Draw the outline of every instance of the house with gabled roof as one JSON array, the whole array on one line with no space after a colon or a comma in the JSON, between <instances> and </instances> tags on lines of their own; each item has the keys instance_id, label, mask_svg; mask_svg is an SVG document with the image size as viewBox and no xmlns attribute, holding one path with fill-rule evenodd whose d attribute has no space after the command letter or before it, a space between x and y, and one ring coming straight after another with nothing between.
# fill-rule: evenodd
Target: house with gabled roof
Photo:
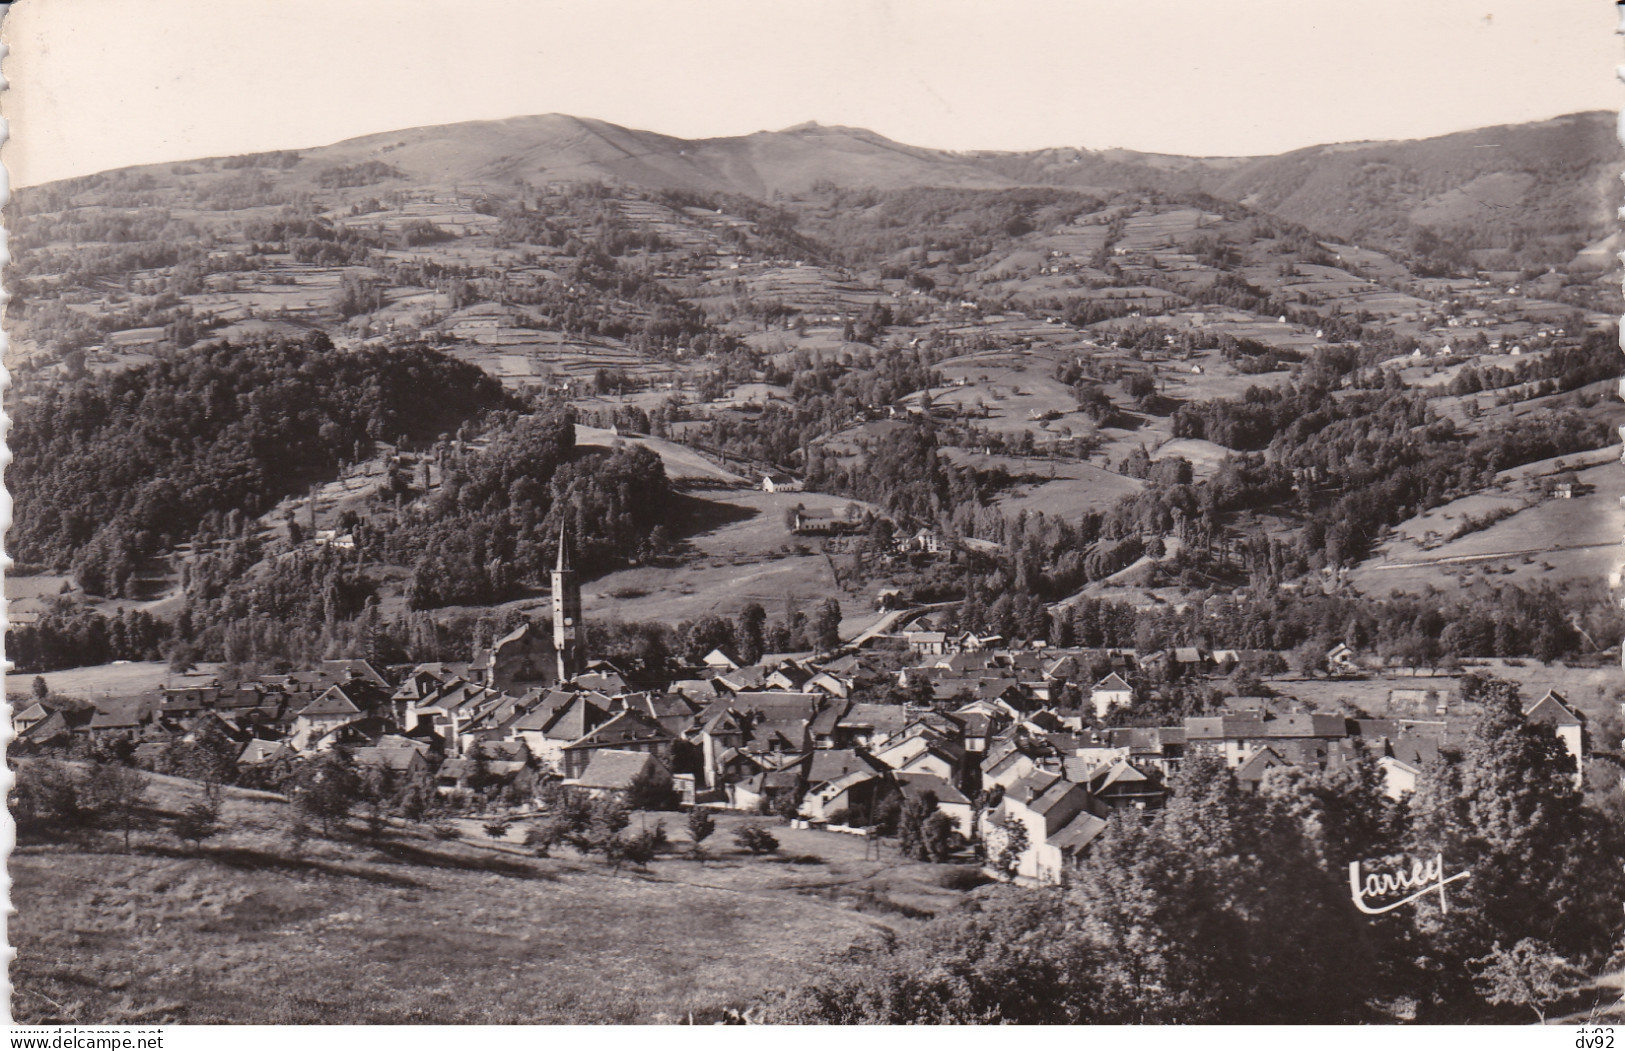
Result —
<instances>
[{"instance_id":1,"label":"house with gabled roof","mask_svg":"<svg viewBox=\"0 0 1625 1051\"><path fill-rule=\"evenodd\" d=\"M1178 772L1184 760L1186 745L1186 729L1181 727L1133 727L1111 728L1105 731L1105 744L1114 749L1122 749L1132 763L1159 771L1165 779Z\"/></svg>"},{"instance_id":2,"label":"house with gabled roof","mask_svg":"<svg viewBox=\"0 0 1625 1051\"><path fill-rule=\"evenodd\" d=\"M716 788L722 785L740 766L740 750L746 742L748 719L733 709L729 700L716 700L696 717L694 727L687 736L693 742L699 745L702 757L702 776L706 788Z\"/></svg>"},{"instance_id":3,"label":"house with gabled roof","mask_svg":"<svg viewBox=\"0 0 1625 1051\"><path fill-rule=\"evenodd\" d=\"M585 737L612 717L608 705L597 703L587 694L553 690L537 699L530 709L511 724L508 730L508 739L523 741L543 768L562 773L564 766L563 748Z\"/></svg>"},{"instance_id":4,"label":"house with gabled roof","mask_svg":"<svg viewBox=\"0 0 1625 1051\"><path fill-rule=\"evenodd\" d=\"M1007 787L1001 804L983 814L981 831L989 857L998 857L1008 842L1007 825L1020 824L1025 830L1028 845L1017 859L1015 877L1020 881L1043 885L1058 883L1069 860L1076 857L1106 826L1101 817L1090 812L1091 799L1086 786L1065 780L1059 773L1037 771ZM1069 826L1081 819L1082 824L1068 832Z\"/></svg>"},{"instance_id":5,"label":"house with gabled roof","mask_svg":"<svg viewBox=\"0 0 1625 1051\"><path fill-rule=\"evenodd\" d=\"M1117 760L1096 766L1083 780L1093 799L1108 810L1125 809L1143 809L1159 807L1166 799L1167 791L1160 777L1155 771L1148 773L1126 759Z\"/></svg>"},{"instance_id":6,"label":"house with gabled roof","mask_svg":"<svg viewBox=\"0 0 1625 1051\"><path fill-rule=\"evenodd\" d=\"M851 705L837 721L835 739L837 747L875 748L900 732L909 724L909 715L906 709L899 705L874 704L861 702Z\"/></svg>"},{"instance_id":7,"label":"house with gabled roof","mask_svg":"<svg viewBox=\"0 0 1625 1051\"><path fill-rule=\"evenodd\" d=\"M1432 749L1424 747L1419 739L1403 739L1396 741L1384 742L1385 752L1377 760L1384 777L1384 794L1397 802L1415 792L1428 760L1437 756L1437 741L1431 741Z\"/></svg>"},{"instance_id":8,"label":"house with gabled roof","mask_svg":"<svg viewBox=\"0 0 1625 1051\"><path fill-rule=\"evenodd\" d=\"M303 751L317 741L327 738L331 731L362 718L366 713L345 687L335 684L317 696L296 713L290 743L296 750Z\"/></svg>"},{"instance_id":9,"label":"house with gabled roof","mask_svg":"<svg viewBox=\"0 0 1625 1051\"><path fill-rule=\"evenodd\" d=\"M1554 690L1548 690L1545 695L1528 706L1523 713L1527 722L1549 726L1573 760L1575 769L1574 783L1577 790L1584 786L1585 723L1584 716L1568 704L1565 698Z\"/></svg>"},{"instance_id":10,"label":"house with gabled roof","mask_svg":"<svg viewBox=\"0 0 1625 1051\"><path fill-rule=\"evenodd\" d=\"M19 735L25 732L31 727L49 716L51 711L38 701L35 701L14 714L13 719L14 732Z\"/></svg>"},{"instance_id":11,"label":"house with gabled roof","mask_svg":"<svg viewBox=\"0 0 1625 1051\"><path fill-rule=\"evenodd\" d=\"M912 799L929 793L935 800L935 809L953 821L955 830L967 840L973 839L975 832L974 825L975 811L971 800L950 781L934 774L909 771L899 771L893 775L894 780L905 799Z\"/></svg>"},{"instance_id":12,"label":"house with gabled roof","mask_svg":"<svg viewBox=\"0 0 1625 1051\"><path fill-rule=\"evenodd\" d=\"M1347 721L1343 716L1297 712L1292 713L1269 715L1263 719L1263 735L1273 741L1285 738L1304 738L1339 739L1347 736Z\"/></svg>"},{"instance_id":13,"label":"house with gabled roof","mask_svg":"<svg viewBox=\"0 0 1625 1051\"><path fill-rule=\"evenodd\" d=\"M845 811L858 815L851 823L862 825L871 821L877 802L888 792L887 776L865 766L849 770L832 778L821 780L808 779L808 789L801 801L799 813L807 819L820 822L832 820L831 816Z\"/></svg>"},{"instance_id":14,"label":"house with gabled roof","mask_svg":"<svg viewBox=\"0 0 1625 1051\"><path fill-rule=\"evenodd\" d=\"M104 742L119 738L135 739L152 720L153 714L149 705L140 698L126 698L100 701L89 721L80 729L96 740Z\"/></svg>"},{"instance_id":15,"label":"house with gabled roof","mask_svg":"<svg viewBox=\"0 0 1625 1051\"><path fill-rule=\"evenodd\" d=\"M561 749L560 771L566 779L579 777L598 750L609 748L652 753L669 766L674 738L658 724L634 711L626 710L614 714L605 722Z\"/></svg>"},{"instance_id":16,"label":"house with gabled roof","mask_svg":"<svg viewBox=\"0 0 1625 1051\"><path fill-rule=\"evenodd\" d=\"M658 723L675 737L682 737L694 726L697 707L680 694L645 691L614 698L613 703L620 708L634 710Z\"/></svg>"},{"instance_id":17,"label":"house with gabled roof","mask_svg":"<svg viewBox=\"0 0 1625 1051\"><path fill-rule=\"evenodd\" d=\"M351 754L358 768L385 770L392 776L402 780L412 780L429 777L430 765L425 754L413 748L381 747L374 746L354 749Z\"/></svg>"},{"instance_id":18,"label":"house with gabled roof","mask_svg":"<svg viewBox=\"0 0 1625 1051\"><path fill-rule=\"evenodd\" d=\"M599 692L613 698L631 692L631 687L622 673L612 668L603 668L596 670L588 670L576 676L572 681L573 685L581 689Z\"/></svg>"},{"instance_id":19,"label":"house with gabled roof","mask_svg":"<svg viewBox=\"0 0 1625 1051\"><path fill-rule=\"evenodd\" d=\"M1054 772L1058 777L1063 761L1045 741L1022 734L1015 737L997 739L982 760L982 783L984 789L998 786L1007 789L1014 784L1040 771Z\"/></svg>"},{"instance_id":20,"label":"house with gabled roof","mask_svg":"<svg viewBox=\"0 0 1625 1051\"><path fill-rule=\"evenodd\" d=\"M832 697L822 705L808 725L808 734L812 747L816 749L834 749L840 740L839 724L849 707L848 702L841 698Z\"/></svg>"},{"instance_id":21,"label":"house with gabled roof","mask_svg":"<svg viewBox=\"0 0 1625 1051\"><path fill-rule=\"evenodd\" d=\"M16 751L29 751L66 745L72 740L76 726L63 709L50 712L45 718L30 725L27 730L20 733L10 746Z\"/></svg>"},{"instance_id":22,"label":"house with gabled roof","mask_svg":"<svg viewBox=\"0 0 1625 1051\"><path fill-rule=\"evenodd\" d=\"M764 679L764 686L769 689L776 689L788 691L801 691L813 677L813 672L794 661L782 663L770 671Z\"/></svg>"},{"instance_id":23,"label":"house with gabled roof","mask_svg":"<svg viewBox=\"0 0 1625 1051\"><path fill-rule=\"evenodd\" d=\"M321 662L320 670L340 682L352 679L360 679L382 689L393 689L394 685L373 665L365 659L326 659Z\"/></svg>"},{"instance_id":24,"label":"house with gabled roof","mask_svg":"<svg viewBox=\"0 0 1625 1051\"><path fill-rule=\"evenodd\" d=\"M855 684L853 678L836 674L824 669L815 672L802 686L807 690L817 690L843 700L848 698Z\"/></svg>"},{"instance_id":25,"label":"house with gabled roof","mask_svg":"<svg viewBox=\"0 0 1625 1051\"><path fill-rule=\"evenodd\" d=\"M964 776L965 750L956 742L945 740L936 740L929 743L924 749L905 759L894 768L898 773L926 774L956 783ZM898 756L893 752L893 759Z\"/></svg>"},{"instance_id":26,"label":"house with gabled roof","mask_svg":"<svg viewBox=\"0 0 1625 1051\"><path fill-rule=\"evenodd\" d=\"M410 734L426 722L441 740L449 753L455 754L463 748L462 736L466 728L488 710L493 700L502 695L496 689L473 682L457 679L418 703L408 714L408 724L404 727Z\"/></svg>"},{"instance_id":27,"label":"house with gabled roof","mask_svg":"<svg viewBox=\"0 0 1625 1051\"><path fill-rule=\"evenodd\" d=\"M613 798L625 802L640 785L658 786L662 781L669 787L672 777L670 768L651 752L604 748L594 751L586 767L579 777L562 782L565 788L591 799Z\"/></svg>"},{"instance_id":28,"label":"house with gabled roof","mask_svg":"<svg viewBox=\"0 0 1625 1051\"><path fill-rule=\"evenodd\" d=\"M1113 707L1129 707L1133 701L1133 690L1129 683L1116 671L1092 686L1090 693L1090 701L1097 719L1103 719Z\"/></svg>"},{"instance_id":29,"label":"house with gabled roof","mask_svg":"<svg viewBox=\"0 0 1625 1051\"><path fill-rule=\"evenodd\" d=\"M1211 665L1210 657L1197 647L1175 647L1171 653L1171 666L1178 674L1198 674L1207 670Z\"/></svg>"},{"instance_id":30,"label":"house with gabled roof","mask_svg":"<svg viewBox=\"0 0 1625 1051\"><path fill-rule=\"evenodd\" d=\"M908 631L904 633L905 641L910 650L916 653L926 655L942 655L947 647L947 635L941 631Z\"/></svg>"},{"instance_id":31,"label":"house with gabled roof","mask_svg":"<svg viewBox=\"0 0 1625 1051\"><path fill-rule=\"evenodd\" d=\"M773 667L763 664L751 665L753 666L722 670L713 679L714 683L734 694L763 690L766 686L768 677Z\"/></svg>"},{"instance_id":32,"label":"house with gabled roof","mask_svg":"<svg viewBox=\"0 0 1625 1051\"><path fill-rule=\"evenodd\" d=\"M1231 769L1237 768L1250 757L1255 747L1266 740L1264 720L1257 715L1213 716L1187 717L1184 721L1187 749L1189 754L1204 753L1221 757Z\"/></svg>"},{"instance_id":33,"label":"house with gabled roof","mask_svg":"<svg viewBox=\"0 0 1625 1051\"><path fill-rule=\"evenodd\" d=\"M736 658L725 650L719 647L711 650L702 660L702 664L708 668L728 671L737 670L742 666Z\"/></svg>"},{"instance_id":34,"label":"house with gabled roof","mask_svg":"<svg viewBox=\"0 0 1625 1051\"><path fill-rule=\"evenodd\" d=\"M1237 782L1244 790L1256 792L1265 776L1269 770L1291 765L1271 745L1264 745L1255 749L1238 767L1235 775Z\"/></svg>"}]
</instances>

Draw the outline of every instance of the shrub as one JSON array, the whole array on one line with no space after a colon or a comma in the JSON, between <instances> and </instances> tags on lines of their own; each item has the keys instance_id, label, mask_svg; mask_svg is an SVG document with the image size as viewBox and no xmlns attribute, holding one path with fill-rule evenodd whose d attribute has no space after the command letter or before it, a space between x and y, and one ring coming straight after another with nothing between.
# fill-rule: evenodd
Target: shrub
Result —
<instances>
[{"instance_id":1,"label":"shrub","mask_svg":"<svg viewBox=\"0 0 1625 1051\"><path fill-rule=\"evenodd\" d=\"M455 840L461 837L462 833L458 825L448 820L440 820L431 824L430 829L435 838L444 841Z\"/></svg>"},{"instance_id":2,"label":"shrub","mask_svg":"<svg viewBox=\"0 0 1625 1051\"><path fill-rule=\"evenodd\" d=\"M956 866L945 870L938 875L937 882L940 887L950 890L967 891L985 885L990 881L984 873L974 866Z\"/></svg>"},{"instance_id":3,"label":"shrub","mask_svg":"<svg viewBox=\"0 0 1625 1051\"><path fill-rule=\"evenodd\" d=\"M527 827L524 836L524 846L533 850L536 856L542 858L548 857L552 848L567 840L571 830L566 822L557 817L553 817Z\"/></svg>"},{"instance_id":4,"label":"shrub","mask_svg":"<svg viewBox=\"0 0 1625 1051\"><path fill-rule=\"evenodd\" d=\"M664 829L663 823L658 823L653 830L645 830L625 840L622 852L624 859L643 869L661 852L669 846L669 841Z\"/></svg>"},{"instance_id":5,"label":"shrub","mask_svg":"<svg viewBox=\"0 0 1625 1051\"><path fill-rule=\"evenodd\" d=\"M708 809L696 807L689 812L687 819L687 828L690 838L696 848L715 831L715 819Z\"/></svg>"},{"instance_id":6,"label":"shrub","mask_svg":"<svg viewBox=\"0 0 1625 1051\"><path fill-rule=\"evenodd\" d=\"M738 846L754 855L766 854L778 849L779 843L776 837L764 827L755 823L750 823L740 827L733 832L733 839Z\"/></svg>"}]
</instances>

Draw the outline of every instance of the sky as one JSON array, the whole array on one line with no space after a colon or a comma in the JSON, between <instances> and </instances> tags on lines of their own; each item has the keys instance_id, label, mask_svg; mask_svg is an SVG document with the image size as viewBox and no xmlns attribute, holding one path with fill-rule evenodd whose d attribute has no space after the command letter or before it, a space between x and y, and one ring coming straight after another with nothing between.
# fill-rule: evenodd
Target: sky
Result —
<instances>
[{"instance_id":1,"label":"sky","mask_svg":"<svg viewBox=\"0 0 1625 1051\"><path fill-rule=\"evenodd\" d=\"M904 143L948 149L1111 148L1203 155L1254 155L1331 142L1418 137L1622 105L1614 6L1601 0L1374 0L1337 4L1295 0L325 0L19 0L0 26L8 88L0 97L12 138L0 155L15 186L136 164L320 145L377 131L556 111L689 138L746 134L810 121L864 127Z\"/></svg>"}]
</instances>

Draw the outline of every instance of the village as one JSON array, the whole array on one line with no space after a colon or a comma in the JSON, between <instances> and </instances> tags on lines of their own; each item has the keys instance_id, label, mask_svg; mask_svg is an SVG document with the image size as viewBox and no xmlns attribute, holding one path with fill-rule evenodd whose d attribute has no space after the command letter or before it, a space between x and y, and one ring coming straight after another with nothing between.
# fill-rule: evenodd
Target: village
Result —
<instances>
[{"instance_id":1,"label":"village","mask_svg":"<svg viewBox=\"0 0 1625 1051\"><path fill-rule=\"evenodd\" d=\"M190 682L84 709L52 705L46 696L14 704L14 755L106 754L147 770L163 770L171 746L207 739L229 753L241 784L274 784L301 760L336 751L395 786L426 785L449 813L505 813L507 821L542 814L556 789L580 801L610 800L645 809L711 809L774 816L803 828L866 836L896 836L902 807L940 816L939 859L975 858L989 875L1032 886L1064 883L1118 809L1157 809L1187 757L1220 757L1243 789L1255 792L1270 770L1289 766L1324 774L1369 757L1381 768L1385 793L1396 802L1412 794L1443 748L1460 747L1472 716L1435 690L1393 690L1386 717L1324 711L1286 696L1228 696L1222 710L1160 725L1110 725L1144 691L1212 682L1257 686L1256 670L1273 654L1181 647L1155 652L1022 645L998 638L909 628L831 653L768 655L747 666L720 646L662 689L636 688L612 662L587 656L579 583L563 537L553 587L552 633L527 622L460 662L378 667L364 659L325 660L315 669L236 682ZM1549 728L1573 762L1575 789L1583 789L1588 744L1584 715L1553 689L1525 705L1525 719ZM1357 653L1340 642L1324 656L1328 675L1360 675Z\"/></svg>"}]
</instances>

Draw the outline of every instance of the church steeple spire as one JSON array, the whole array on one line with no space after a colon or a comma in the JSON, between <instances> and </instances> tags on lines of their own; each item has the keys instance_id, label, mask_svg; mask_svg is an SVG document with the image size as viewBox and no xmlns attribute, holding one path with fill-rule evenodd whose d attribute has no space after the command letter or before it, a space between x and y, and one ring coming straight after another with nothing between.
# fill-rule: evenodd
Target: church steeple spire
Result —
<instances>
[{"instance_id":1,"label":"church steeple spire","mask_svg":"<svg viewBox=\"0 0 1625 1051\"><path fill-rule=\"evenodd\" d=\"M569 557L569 536L566 528L561 525L556 567L552 574L552 603L554 644L557 652L559 679L566 682L585 670L580 630L581 602L579 582Z\"/></svg>"}]
</instances>

